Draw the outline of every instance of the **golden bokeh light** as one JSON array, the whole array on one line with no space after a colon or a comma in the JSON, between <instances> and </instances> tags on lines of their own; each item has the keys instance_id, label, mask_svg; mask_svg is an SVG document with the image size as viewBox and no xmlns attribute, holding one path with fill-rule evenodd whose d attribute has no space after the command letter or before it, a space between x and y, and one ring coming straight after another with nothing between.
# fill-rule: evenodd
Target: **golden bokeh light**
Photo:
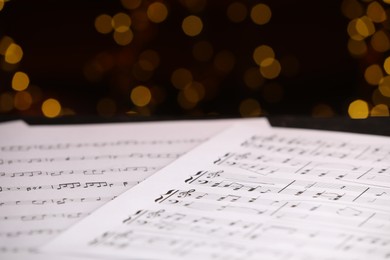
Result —
<instances>
[{"instance_id":1,"label":"golden bokeh light","mask_svg":"<svg viewBox=\"0 0 390 260\"><path fill-rule=\"evenodd\" d=\"M248 12L247 8L243 3L239 2L234 2L230 4L227 9L227 16L232 22L237 23L244 21L246 17Z\"/></svg>"},{"instance_id":2,"label":"golden bokeh light","mask_svg":"<svg viewBox=\"0 0 390 260\"><path fill-rule=\"evenodd\" d=\"M110 33L113 29L112 24L112 17L106 14L102 14L95 18L95 28L99 33L106 34Z\"/></svg>"},{"instance_id":3,"label":"golden bokeh light","mask_svg":"<svg viewBox=\"0 0 390 260\"><path fill-rule=\"evenodd\" d=\"M131 31L128 27L127 30L123 31L119 31L115 30L113 37L115 41L118 45L125 46L131 43L133 39L134 36L132 30Z\"/></svg>"},{"instance_id":4,"label":"golden bokeh light","mask_svg":"<svg viewBox=\"0 0 390 260\"><path fill-rule=\"evenodd\" d=\"M275 58L275 54L273 49L270 46L266 45L263 45L259 46L254 50L253 55L252 57L256 64L260 65L265 59L270 58Z\"/></svg>"},{"instance_id":5,"label":"golden bokeh light","mask_svg":"<svg viewBox=\"0 0 390 260\"><path fill-rule=\"evenodd\" d=\"M114 100L109 98L101 98L97 104L96 109L99 115L105 117L109 117L115 115L117 107L116 108L116 104Z\"/></svg>"},{"instance_id":6,"label":"golden bokeh light","mask_svg":"<svg viewBox=\"0 0 390 260\"><path fill-rule=\"evenodd\" d=\"M368 117L369 115L369 106L367 102L363 100L358 99L350 103L349 107L348 108L348 113L351 118L356 119L364 119Z\"/></svg>"},{"instance_id":7,"label":"golden bokeh light","mask_svg":"<svg viewBox=\"0 0 390 260\"><path fill-rule=\"evenodd\" d=\"M213 51L213 47L210 42L206 41L200 41L196 43L195 43L192 50L192 53L194 57L197 61L201 61L203 62L208 61L212 58L214 50Z\"/></svg>"},{"instance_id":8,"label":"golden bokeh light","mask_svg":"<svg viewBox=\"0 0 390 260\"><path fill-rule=\"evenodd\" d=\"M178 89L184 89L185 86L193 81L193 77L191 72L188 70L184 68L178 68L172 73L171 77L171 81L174 86Z\"/></svg>"},{"instance_id":9,"label":"golden bokeh light","mask_svg":"<svg viewBox=\"0 0 390 260\"><path fill-rule=\"evenodd\" d=\"M385 104L378 104L371 109L370 114L373 117L388 117L390 115L389 112L389 107Z\"/></svg>"},{"instance_id":10,"label":"golden bokeh light","mask_svg":"<svg viewBox=\"0 0 390 260\"><path fill-rule=\"evenodd\" d=\"M61 105L59 101L53 98L49 98L42 103L41 109L45 117L52 118L59 116L61 112Z\"/></svg>"},{"instance_id":11,"label":"golden bokeh light","mask_svg":"<svg viewBox=\"0 0 390 260\"><path fill-rule=\"evenodd\" d=\"M6 0L0 0L0 10L1 12L4 7L5 1Z\"/></svg>"},{"instance_id":12,"label":"golden bokeh light","mask_svg":"<svg viewBox=\"0 0 390 260\"><path fill-rule=\"evenodd\" d=\"M167 19L168 14L168 10L165 4L164 4L160 2L154 2L148 6L147 13L148 18L153 22L156 23L160 23Z\"/></svg>"},{"instance_id":13,"label":"golden bokeh light","mask_svg":"<svg viewBox=\"0 0 390 260\"><path fill-rule=\"evenodd\" d=\"M348 34L352 40L360 41L364 39L366 37L364 37L358 32L357 27L357 23L358 19L353 19L348 23L347 30Z\"/></svg>"},{"instance_id":14,"label":"golden bokeh light","mask_svg":"<svg viewBox=\"0 0 390 260\"><path fill-rule=\"evenodd\" d=\"M248 69L247 69L244 74L244 81L246 85L247 86L252 89L257 89L261 87L265 81L263 76L262 76L258 67L253 67Z\"/></svg>"},{"instance_id":15,"label":"golden bokeh light","mask_svg":"<svg viewBox=\"0 0 390 260\"><path fill-rule=\"evenodd\" d=\"M331 117L335 114L333 110L329 105L325 104L318 104L313 108L312 112L312 116L315 117Z\"/></svg>"},{"instance_id":16,"label":"golden bokeh light","mask_svg":"<svg viewBox=\"0 0 390 260\"><path fill-rule=\"evenodd\" d=\"M182 23L182 29L186 35L193 37L199 35L203 29L203 23L201 19L197 16L193 15L190 15L185 18Z\"/></svg>"},{"instance_id":17,"label":"golden bokeh light","mask_svg":"<svg viewBox=\"0 0 390 260\"><path fill-rule=\"evenodd\" d=\"M149 71L153 71L154 70L159 66L160 62L160 58L159 53L153 50L144 50L139 56L139 64L143 70Z\"/></svg>"},{"instance_id":18,"label":"golden bokeh light","mask_svg":"<svg viewBox=\"0 0 390 260\"><path fill-rule=\"evenodd\" d=\"M183 95L185 99L192 103L197 103L202 100L205 96L205 89L203 85L201 83L197 82L194 81L186 85L184 89L183 90Z\"/></svg>"},{"instance_id":19,"label":"golden bokeh light","mask_svg":"<svg viewBox=\"0 0 390 260\"><path fill-rule=\"evenodd\" d=\"M250 98L249 98L242 101L239 106L239 112L242 117L253 117L260 116L261 114L261 108L259 103L257 100Z\"/></svg>"},{"instance_id":20,"label":"golden bokeh light","mask_svg":"<svg viewBox=\"0 0 390 260\"><path fill-rule=\"evenodd\" d=\"M380 52L385 52L389 50L390 48L390 43L389 36L382 30L378 31L371 37L371 45L375 51Z\"/></svg>"},{"instance_id":21,"label":"golden bokeh light","mask_svg":"<svg viewBox=\"0 0 390 260\"><path fill-rule=\"evenodd\" d=\"M261 62L260 67L260 72L264 78L269 79L273 79L279 76L279 75L281 71L281 66L279 61L273 58L267 58Z\"/></svg>"},{"instance_id":22,"label":"golden bokeh light","mask_svg":"<svg viewBox=\"0 0 390 260\"><path fill-rule=\"evenodd\" d=\"M233 53L229 51L225 50L224 51L220 51L220 52L216 54L214 61L214 67L218 70L222 72L228 72L232 70L235 64L235 57Z\"/></svg>"},{"instance_id":23,"label":"golden bokeh light","mask_svg":"<svg viewBox=\"0 0 390 260\"><path fill-rule=\"evenodd\" d=\"M6 52L9 46L13 43L14 43L13 39L11 37L5 36L1 38L0 43L0 53L1 55L5 55Z\"/></svg>"},{"instance_id":24,"label":"golden bokeh light","mask_svg":"<svg viewBox=\"0 0 390 260\"><path fill-rule=\"evenodd\" d=\"M5 52L5 61L10 64L16 64L20 62L23 56L23 51L21 47L17 44L13 43L11 43Z\"/></svg>"},{"instance_id":25,"label":"golden bokeh light","mask_svg":"<svg viewBox=\"0 0 390 260\"><path fill-rule=\"evenodd\" d=\"M131 20L130 16L124 13L121 12L114 15L111 21L112 27L118 32L124 32L128 31L130 26L131 26Z\"/></svg>"},{"instance_id":26,"label":"golden bokeh light","mask_svg":"<svg viewBox=\"0 0 390 260\"><path fill-rule=\"evenodd\" d=\"M362 17L357 19L356 22L356 30L359 34L365 38L375 33L375 26L372 21L371 19L366 16L364 16Z\"/></svg>"},{"instance_id":27,"label":"golden bokeh light","mask_svg":"<svg viewBox=\"0 0 390 260\"><path fill-rule=\"evenodd\" d=\"M20 91L15 94L14 101L14 107L19 110L22 111L29 109L32 104L32 98L31 94L25 91Z\"/></svg>"},{"instance_id":28,"label":"golden bokeh light","mask_svg":"<svg viewBox=\"0 0 390 260\"><path fill-rule=\"evenodd\" d=\"M121 2L123 6L124 7L131 10L135 9L139 7L140 7L140 6L142 2L142 0L121 0Z\"/></svg>"},{"instance_id":29,"label":"golden bokeh light","mask_svg":"<svg viewBox=\"0 0 390 260\"><path fill-rule=\"evenodd\" d=\"M366 81L371 85L376 85L379 83L383 76L383 73L381 67L377 64L371 64L365 71L364 76Z\"/></svg>"},{"instance_id":30,"label":"golden bokeh light","mask_svg":"<svg viewBox=\"0 0 390 260\"><path fill-rule=\"evenodd\" d=\"M12 79L12 88L17 91L22 91L26 89L29 85L30 81L28 76L26 73L19 71L15 73Z\"/></svg>"},{"instance_id":31,"label":"golden bokeh light","mask_svg":"<svg viewBox=\"0 0 390 260\"><path fill-rule=\"evenodd\" d=\"M348 50L353 56L357 56L357 57L365 55L367 52L367 46L365 42L366 41L360 40L358 41L353 39L349 39L348 44Z\"/></svg>"},{"instance_id":32,"label":"golden bokeh light","mask_svg":"<svg viewBox=\"0 0 390 260\"><path fill-rule=\"evenodd\" d=\"M352 19L358 18L364 14L364 9L361 3L357 0L343 0L341 7L341 9L343 13L347 18Z\"/></svg>"},{"instance_id":33,"label":"golden bokeh light","mask_svg":"<svg viewBox=\"0 0 390 260\"><path fill-rule=\"evenodd\" d=\"M379 87L378 88L381 94L386 97L390 97L390 76L385 76L387 77L382 78L379 83Z\"/></svg>"},{"instance_id":34,"label":"golden bokeh light","mask_svg":"<svg viewBox=\"0 0 390 260\"><path fill-rule=\"evenodd\" d=\"M271 18L272 14L270 7L268 5L260 3L260 4L255 5L251 10L250 16L252 20L255 24L262 25L263 25L269 22Z\"/></svg>"},{"instance_id":35,"label":"golden bokeh light","mask_svg":"<svg viewBox=\"0 0 390 260\"><path fill-rule=\"evenodd\" d=\"M130 98L134 105L141 107L147 106L150 102L152 98L151 92L148 87L140 85L140 86L135 87L131 92Z\"/></svg>"},{"instance_id":36,"label":"golden bokeh light","mask_svg":"<svg viewBox=\"0 0 390 260\"><path fill-rule=\"evenodd\" d=\"M386 104L386 105L390 106L390 97L389 97L382 95L382 94L379 89L375 89L372 94L372 96L371 98L374 105L382 104Z\"/></svg>"},{"instance_id":37,"label":"golden bokeh light","mask_svg":"<svg viewBox=\"0 0 390 260\"><path fill-rule=\"evenodd\" d=\"M390 75L390 56L386 58L384 62L383 67L386 73Z\"/></svg>"},{"instance_id":38,"label":"golden bokeh light","mask_svg":"<svg viewBox=\"0 0 390 260\"><path fill-rule=\"evenodd\" d=\"M374 1L370 3L367 8L367 16L374 22L379 23L384 22L387 18L386 12L383 7L382 5L375 1Z\"/></svg>"},{"instance_id":39,"label":"golden bokeh light","mask_svg":"<svg viewBox=\"0 0 390 260\"><path fill-rule=\"evenodd\" d=\"M12 93L7 92L0 94L0 112L7 112L11 111L14 107L14 97Z\"/></svg>"}]
</instances>

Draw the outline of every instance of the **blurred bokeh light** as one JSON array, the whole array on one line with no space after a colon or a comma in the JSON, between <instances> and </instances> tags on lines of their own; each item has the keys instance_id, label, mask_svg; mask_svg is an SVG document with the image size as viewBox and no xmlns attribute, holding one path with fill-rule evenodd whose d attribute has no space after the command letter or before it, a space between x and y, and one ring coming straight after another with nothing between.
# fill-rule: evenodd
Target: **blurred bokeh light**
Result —
<instances>
[{"instance_id":1,"label":"blurred bokeh light","mask_svg":"<svg viewBox=\"0 0 390 260\"><path fill-rule=\"evenodd\" d=\"M237 0L218 1L206 0L106 0L96 1L0 0L0 114L5 115L17 115L55 117L67 115L97 115L108 117L119 115L139 116L238 116L245 117L286 114L297 114L317 117L348 116L352 118L366 118L372 116L389 117L390 97L390 0L305 1Z\"/></svg>"}]
</instances>

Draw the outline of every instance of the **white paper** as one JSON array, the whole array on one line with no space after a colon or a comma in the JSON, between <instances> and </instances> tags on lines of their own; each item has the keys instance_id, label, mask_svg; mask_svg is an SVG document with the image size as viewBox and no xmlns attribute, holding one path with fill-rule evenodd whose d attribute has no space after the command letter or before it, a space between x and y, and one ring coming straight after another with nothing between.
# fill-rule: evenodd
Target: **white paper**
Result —
<instances>
[{"instance_id":1,"label":"white paper","mask_svg":"<svg viewBox=\"0 0 390 260\"><path fill-rule=\"evenodd\" d=\"M33 126L28 128L19 123L10 123L0 124L1 137L0 148L0 259L23 259L26 254L37 252L37 247L49 241L95 209L106 203L168 164L200 143L231 125L239 122L256 126L260 129L270 127L265 119L246 120L219 120L136 123L54 126ZM43 259L44 256L31 254L30 258Z\"/></svg>"},{"instance_id":2,"label":"white paper","mask_svg":"<svg viewBox=\"0 0 390 260\"><path fill-rule=\"evenodd\" d=\"M247 127L235 127L217 136L196 148L135 187L104 206L44 247L44 251L66 254L97 257L149 259L332 259L388 259L390 255L390 139L386 137L318 131L282 129L264 131Z\"/></svg>"}]
</instances>

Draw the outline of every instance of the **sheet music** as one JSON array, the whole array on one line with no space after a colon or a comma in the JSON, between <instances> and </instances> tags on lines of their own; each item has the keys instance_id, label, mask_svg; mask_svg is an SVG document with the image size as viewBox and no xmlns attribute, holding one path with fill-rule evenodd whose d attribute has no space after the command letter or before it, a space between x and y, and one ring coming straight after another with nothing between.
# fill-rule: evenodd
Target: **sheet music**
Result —
<instances>
[{"instance_id":1,"label":"sheet music","mask_svg":"<svg viewBox=\"0 0 390 260\"><path fill-rule=\"evenodd\" d=\"M18 258L23 259L26 254L37 252L37 248L61 233L67 228L94 210L140 182L205 140L235 123L239 122L256 126L260 129L270 127L265 119L249 119L247 120L220 120L136 123L126 123L91 125L43 126L22 127L21 123L8 123L0 125L2 134L0 146L0 259ZM36 259L43 259L43 255L38 255Z\"/></svg>"},{"instance_id":2,"label":"sheet music","mask_svg":"<svg viewBox=\"0 0 390 260\"><path fill-rule=\"evenodd\" d=\"M230 129L196 148L145 181L104 206L44 247L46 251L67 254L98 257L150 259L297 259L390 259L390 139L386 137L318 131L277 129L260 132L256 129L242 126Z\"/></svg>"}]
</instances>

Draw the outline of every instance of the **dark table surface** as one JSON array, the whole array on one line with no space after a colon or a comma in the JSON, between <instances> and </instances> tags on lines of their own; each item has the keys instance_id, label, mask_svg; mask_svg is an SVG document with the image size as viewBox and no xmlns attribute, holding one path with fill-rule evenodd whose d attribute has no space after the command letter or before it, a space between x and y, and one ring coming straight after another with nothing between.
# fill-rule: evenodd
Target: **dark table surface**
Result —
<instances>
[{"instance_id":1,"label":"dark table surface","mask_svg":"<svg viewBox=\"0 0 390 260\"><path fill-rule=\"evenodd\" d=\"M269 116L268 119L272 126L300 128L310 129L329 130L347 132L370 134L390 136L390 118L386 117L375 117L364 119L352 119L344 117L320 118L314 118L302 116ZM155 121L178 120L189 120L204 119L209 120L222 119L221 117L207 118L195 118L173 117L135 117L121 116L109 118L105 118L93 116L79 116L61 117L52 119L41 117L30 117L2 116L0 120L2 122L13 120L21 119L31 125L71 124L103 123L122 122L134 122Z\"/></svg>"}]
</instances>

